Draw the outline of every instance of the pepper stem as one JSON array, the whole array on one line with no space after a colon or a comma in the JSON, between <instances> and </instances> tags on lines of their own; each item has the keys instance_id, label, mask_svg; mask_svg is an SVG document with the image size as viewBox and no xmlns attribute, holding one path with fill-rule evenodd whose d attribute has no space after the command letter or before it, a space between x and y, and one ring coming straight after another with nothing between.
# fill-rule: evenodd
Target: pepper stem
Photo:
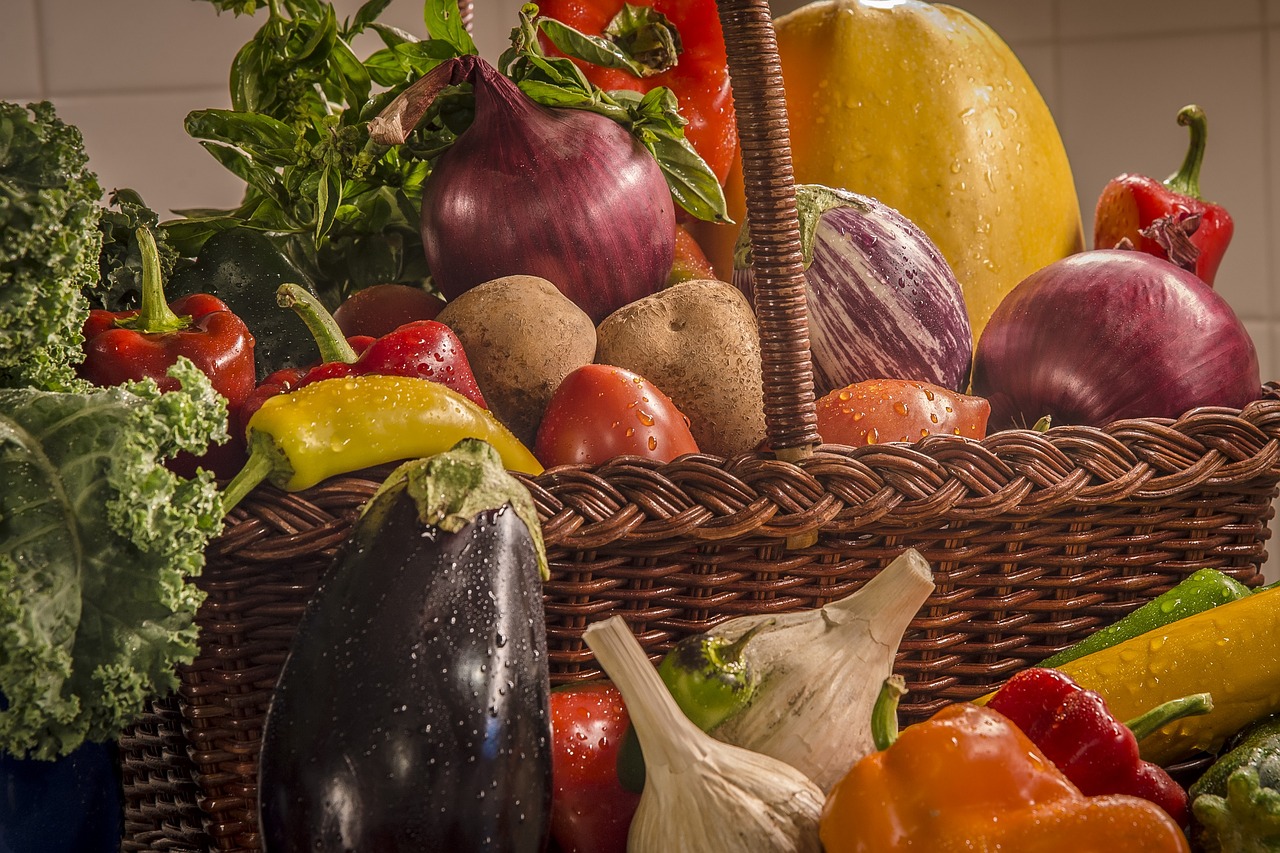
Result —
<instances>
[{"instance_id":1,"label":"pepper stem","mask_svg":"<svg viewBox=\"0 0 1280 853\"><path fill-rule=\"evenodd\" d=\"M224 514L236 506L244 497L278 470L283 459L282 455L275 449L269 437L260 432L251 431L248 444L249 453L245 464L222 491L221 495Z\"/></svg>"},{"instance_id":2,"label":"pepper stem","mask_svg":"<svg viewBox=\"0 0 1280 853\"><path fill-rule=\"evenodd\" d=\"M908 693L903 676L891 675L885 680L872 709L871 724L873 742L877 751L884 751L891 747L897 739L898 733L897 711L900 698Z\"/></svg>"},{"instance_id":3,"label":"pepper stem","mask_svg":"<svg viewBox=\"0 0 1280 853\"><path fill-rule=\"evenodd\" d=\"M1214 710L1210 693L1200 693L1168 701L1151 709L1124 724L1133 732L1136 739L1140 741L1169 723L1185 717L1202 715Z\"/></svg>"},{"instance_id":4,"label":"pepper stem","mask_svg":"<svg viewBox=\"0 0 1280 853\"><path fill-rule=\"evenodd\" d=\"M350 364L355 362L358 356L341 331L333 317L313 295L297 284L285 283L277 289L277 302L283 308L290 308L303 320L317 343L322 361L326 363L338 362Z\"/></svg>"},{"instance_id":5,"label":"pepper stem","mask_svg":"<svg viewBox=\"0 0 1280 853\"><path fill-rule=\"evenodd\" d=\"M1199 175L1204 156L1207 134L1207 121L1204 111L1197 105L1189 105L1182 108L1177 115L1178 125L1189 127L1190 137L1189 147L1184 160L1178 171L1171 175L1163 182L1165 186L1174 191L1198 200L1201 199L1199 183Z\"/></svg>"},{"instance_id":6,"label":"pepper stem","mask_svg":"<svg viewBox=\"0 0 1280 853\"><path fill-rule=\"evenodd\" d=\"M169 306L164 295L162 274L157 244L149 229L144 226L135 230L143 268L140 309L136 315L116 320L116 326L144 333L164 333L188 328L191 324L190 317L179 316Z\"/></svg>"}]
</instances>

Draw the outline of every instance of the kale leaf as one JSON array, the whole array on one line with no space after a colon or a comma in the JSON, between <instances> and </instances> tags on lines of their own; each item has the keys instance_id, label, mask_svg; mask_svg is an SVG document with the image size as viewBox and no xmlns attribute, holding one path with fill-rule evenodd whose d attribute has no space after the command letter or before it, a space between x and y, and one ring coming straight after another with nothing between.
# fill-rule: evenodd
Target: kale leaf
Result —
<instances>
[{"instance_id":1,"label":"kale leaf","mask_svg":"<svg viewBox=\"0 0 1280 853\"><path fill-rule=\"evenodd\" d=\"M80 393L0 388L0 567L0 751L48 760L68 753L85 740L110 740L143 711L146 699L176 687L175 665L194 660L197 631L193 618L203 595L190 580L203 570L205 545L221 530L222 503L211 474L204 472L190 480L176 476L160 464L180 450L202 452L210 441L226 441L226 404L199 369L183 358L170 372L183 383L180 390L161 394L153 380Z\"/></svg>"},{"instance_id":2,"label":"kale leaf","mask_svg":"<svg viewBox=\"0 0 1280 853\"><path fill-rule=\"evenodd\" d=\"M44 102L24 107L0 100L0 386L67 390L78 386L73 366L83 359L81 330L90 308L82 290L96 286L102 237L98 230L100 186L88 167L80 131L58 119L52 104Z\"/></svg>"}]
</instances>

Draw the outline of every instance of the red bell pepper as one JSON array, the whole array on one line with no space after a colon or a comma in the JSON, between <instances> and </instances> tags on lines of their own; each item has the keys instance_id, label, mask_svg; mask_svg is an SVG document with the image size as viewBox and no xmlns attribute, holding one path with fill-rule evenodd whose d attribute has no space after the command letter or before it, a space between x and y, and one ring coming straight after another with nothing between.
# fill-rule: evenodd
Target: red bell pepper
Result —
<instances>
[{"instance_id":1,"label":"red bell pepper","mask_svg":"<svg viewBox=\"0 0 1280 853\"><path fill-rule=\"evenodd\" d=\"M177 390L180 384L166 372L181 356L190 359L209 379L214 389L227 400L230 419L235 424L240 410L255 387L254 339L245 323L218 298L201 292L184 296L171 303L166 303L157 248L151 232L145 227L136 231L143 267L140 309L118 312L93 309L83 327L85 360L77 367L79 377L103 387L151 378L163 392ZM244 462L243 442L233 441L213 447L198 460L185 453L170 466L184 476L193 474L197 463L227 476Z\"/></svg>"},{"instance_id":2,"label":"red bell pepper","mask_svg":"<svg viewBox=\"0 0 1280 853\"><path fill-rule=\"evenodd\" d=\"M654 71L650 76L639 77L625 70L605 68L574 60L593 84L606 91L622 89L645 92L657 87L667 87L677 96L681 115L687 120L686 137L723 186L738 151L738 141L724 39L716 0L642 0L630 6L650 8L665 19L650 15L626 15L623 0L546 0L537 4L541 15L561 22L588 35L609 37ZM676 29L677 56L665 50L647 51L637 45L644 41L663 41L659 38L648 39L656 20L659 27L667 22ZM549 54L560 55L544 35L542 45Z\"/></svg>"},{"instance_id":3,"label":"red bell pepper","mask_svg":"<svg viewBox=\"0 0 1280 853\"><path fill-rule=\"evenodd\" d=\"M321 363L307 368L284 368L266 377L242 408L239 424L242 433L248 421L267 398L325 379L369 374L411 376L437 381L464 395L481 407L487 407L460 341L448 326L433 320L411 321L380 337L360 336L344 337L331 314L305 288L285 283L278 290L278 300L282 308L291 308L299 314L315 337L321 353Z\"/></svg>"},{"instance_id":4,"label":"red bell pepper","mask_svg":"<svg viewBox=\"0 0 1280 853\"><path fill-rule=\"evenodd\" d=\"M1178 124L1189 127L1190 141L1188 152L1180 169L1162 182L1145 176L1125 173L1110 181L1100 196L1095 214L1094 247L1103 250L1125 245L1168 260L1195 274L1211 286L1234 231L1233 219L1222 206L1204 201L1199 189L1199 174L1204 155L1207 130L1205 114L1199 106L1189 105L1178 113Z\"/></svg>"},{"instance_id":5,"label":"red bell pepper","mask_svg":"<svg viewBox=\"0 0 1280 853\"><path fill-rule=\"evenodd\" d=\"M1083 688L1067 675L1053 669L1031 668L1017 673L989 699L988 706L1011 720L1084 795L1123 794L1141 797L1161 806L1181 827L1188 824L1187 794L1162 767L1140 759L1138 741L1144 735L1173 720L1209 710L1207 693L1181 699L1157 707L1128 726L1112 717L1101 694Z\"/></svg>"},{"instance_id":6,"label":"red bell pepper","mask_svg":"<svg viewBox=\"0 0 1280 853\"><path fill-rule=\"evenodd\" d=\"M622 787L617 774L618 752L631 722L620 693L610 682L594 681L559 688L551 693L550 704L553 731L551 838L562 853L625 853L631 821L641 796Z\"/></svg>"},{"instance_id":7,"label":"red bell pepper","mask_svg":"<svg viewBox=\"0 0 1280 853\"><path fill-rule=\"evenodd\" d=\"M146 227L136 231L143 262L141 309L118 312L93 309L83 327L85 359L78 369L81 377L101 387L152 378L163 391L177 390L179 382L166 374L181 355L187 357L208 376L214 388L227 400L231 410L239 406L254 388L253 338L244 322L230 311L224 302L207 294L192 294L166 304L155 240Z\"/></svg>"}]
</instances>

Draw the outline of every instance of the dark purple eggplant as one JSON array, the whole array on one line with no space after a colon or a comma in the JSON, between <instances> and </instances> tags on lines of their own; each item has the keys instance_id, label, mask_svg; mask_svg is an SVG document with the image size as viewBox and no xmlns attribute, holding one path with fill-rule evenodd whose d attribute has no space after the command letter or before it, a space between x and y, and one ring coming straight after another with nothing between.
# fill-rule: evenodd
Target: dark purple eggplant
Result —
<instances>
[{"instance_id":1,"label":"dark purple eggplant","mask_svg":"<svg viewBox=\"0 0 1280 853\"><path fill-rule=\"evenodd\" d=\"M512 478L526 503L520 512L498 501L476 503L469 483L463 502L441 510L426 503L440 492L428 466L439 457L402 465L373 498L306 609L269 709L261 750L259 807L264 846L267 851L514 851L538 853L548 835L551 788L551 744L548 671L541 584L541 538L527 523L531 499Z\"/></svg>"}]
</instances>

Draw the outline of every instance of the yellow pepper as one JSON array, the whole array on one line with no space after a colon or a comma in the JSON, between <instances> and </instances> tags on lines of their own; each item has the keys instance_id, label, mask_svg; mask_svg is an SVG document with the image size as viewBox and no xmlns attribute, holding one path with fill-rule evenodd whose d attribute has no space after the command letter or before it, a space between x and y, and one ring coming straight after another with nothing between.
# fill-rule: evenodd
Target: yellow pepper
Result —
<instances>
[{"instance_id":1,"label":"yellow pepper","mask_svg":"<svg viewBox=\"0 0 1280 853\"><path fill-rule=\"evenodd\" d=\"M223 505L228 510L265 479L290 492L305 489L330 477L394 461L428 457L448 450L464 437L480 438L494 447L508 470L535 475L543 468L525 446L487 411L441 383L414 377L374 375L361 375L317 381L292 392L269 398L248 422L249 460L223 492Z\"/></svg>"},{"instance_id":2,"label":"yellow pepper","mask_svg":"<svg viewBox=\"0 0 1280 853\"><path fill-rule=\"evenodd\" d=\"M826 853L892 853L896 851L1061 853L1185 853L1189 847L1178 825L1156 805L1140 798L1121 795L1088 797L1082 794L1012 722L990 709L965 703L948 706L928 720L908 727L882 750L863 757L829 793L820 819L820 837Z\"/></svg>"},{"instance_id":3,"label":"yellow pepper","mask_svg":"<svg viewBox=\"0 0 1280 853\"><path fill-rule=\"evenodd\" d=\"M1028 274L1083 248L1080 211L1065 147L1045 102L1013 52L989 27L964 10L917 0L832 0L811 3L775 21L786 94L796 181L849 189L881 200L920 226L938 246L963 288L975 342L1001 299ZM741 222L741 209L729 211Z\"/></svg>"}]
</instances>

